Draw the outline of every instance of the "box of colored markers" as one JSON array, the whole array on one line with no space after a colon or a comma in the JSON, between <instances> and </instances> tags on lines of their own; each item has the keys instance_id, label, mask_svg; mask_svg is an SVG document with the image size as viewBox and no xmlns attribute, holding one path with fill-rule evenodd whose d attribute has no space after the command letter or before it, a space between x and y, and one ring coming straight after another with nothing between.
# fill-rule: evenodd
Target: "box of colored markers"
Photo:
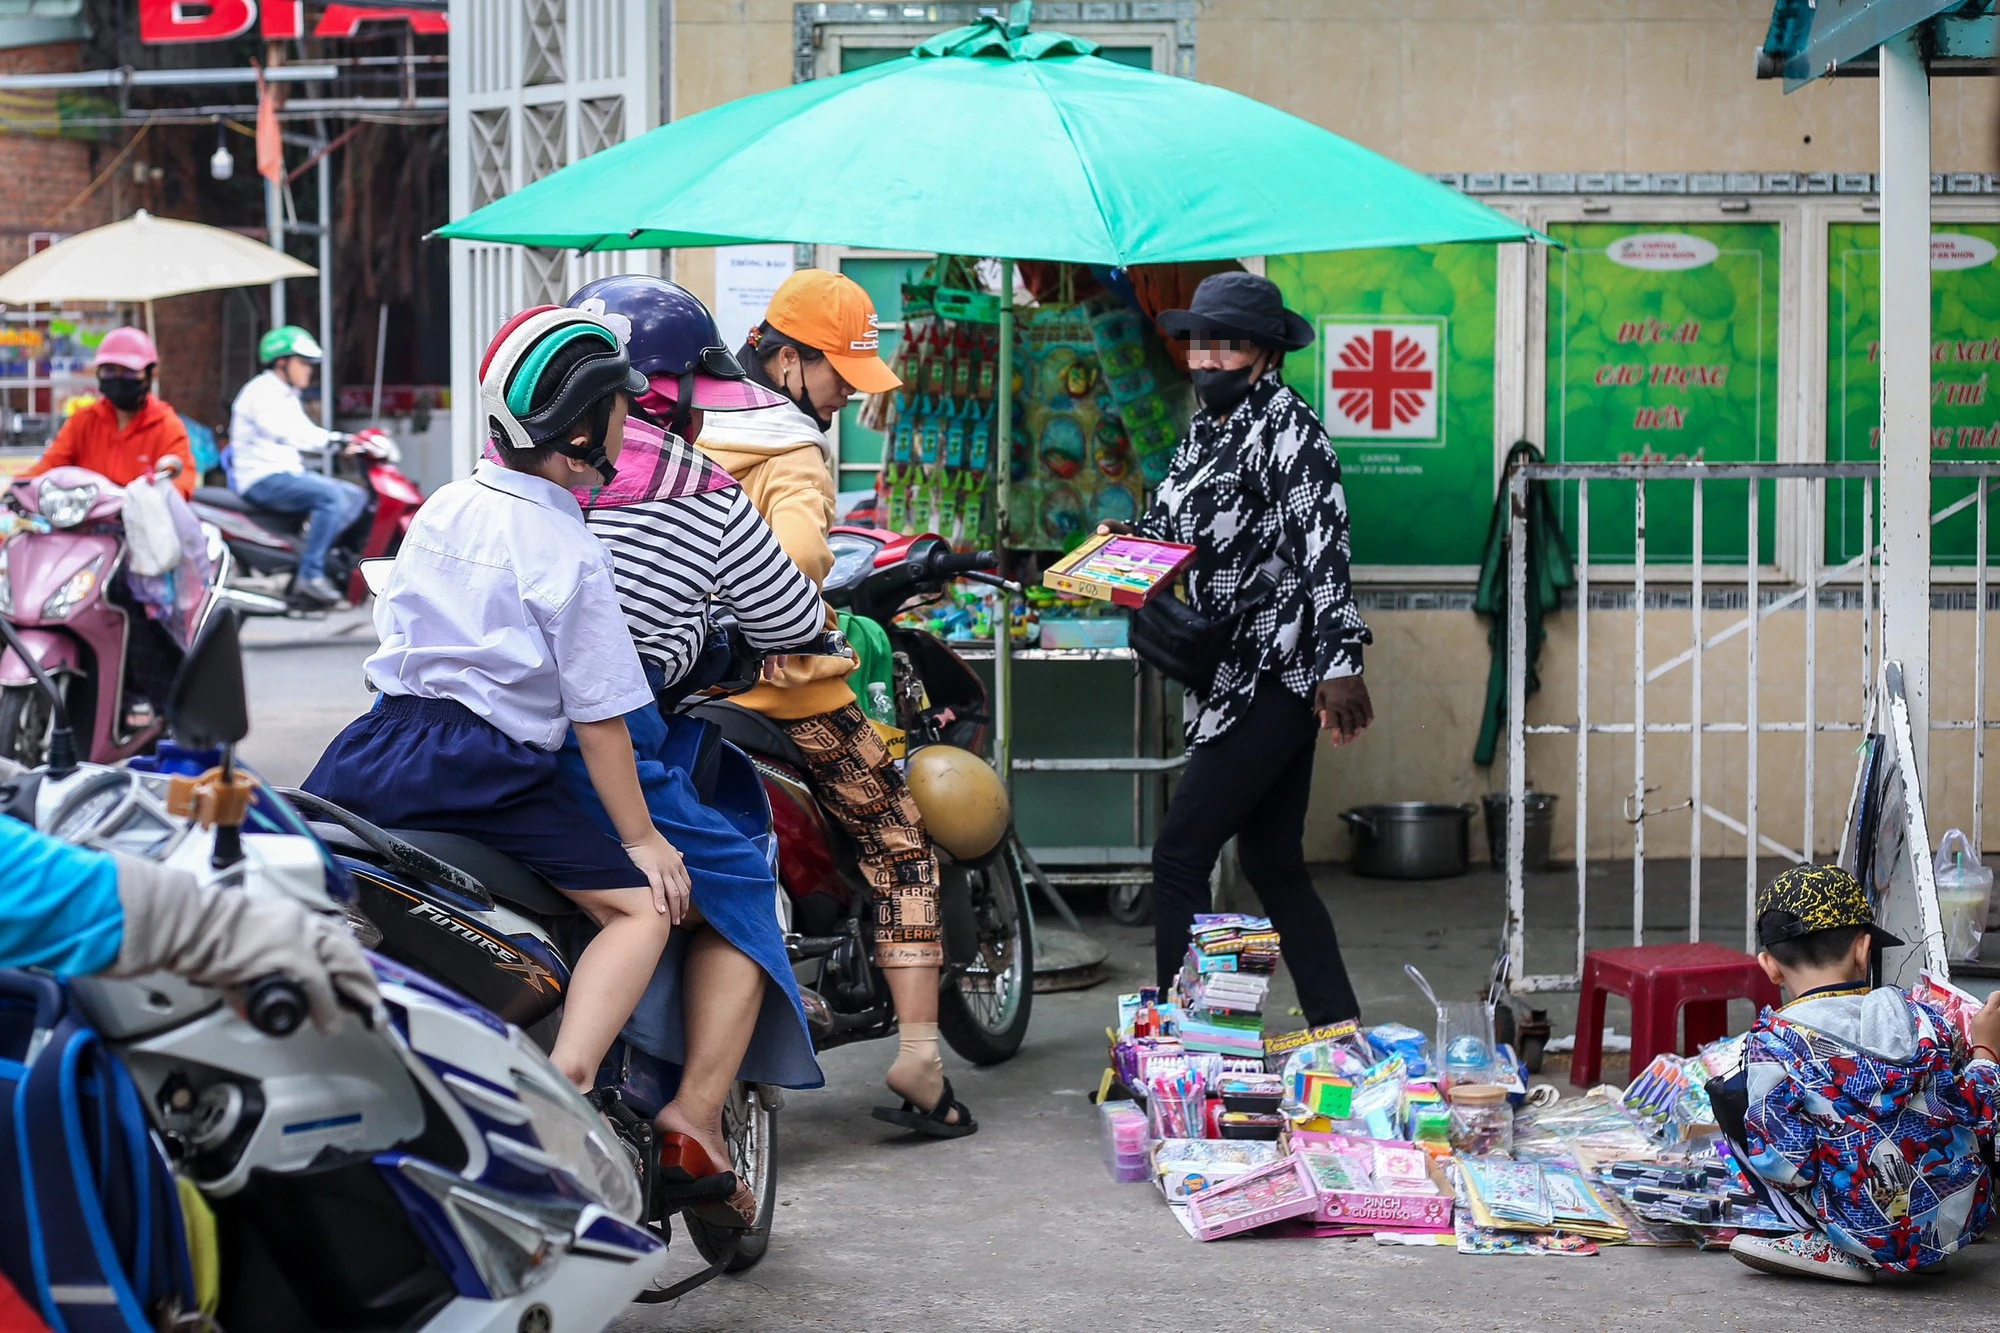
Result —
<instances>
[{"instance_id":1,"label":"box of colored markers","mask_svg":"<svg viewBox=\"0 0 2000 1333\"><path fill-rule=\"evenodd\" d=\"M1138 608L1172 585L1197 554L1195 547L1151 540L1127 534L1097 534L1043 572L1043 584L1057 591Z\"/></svg>"}]
</instances>

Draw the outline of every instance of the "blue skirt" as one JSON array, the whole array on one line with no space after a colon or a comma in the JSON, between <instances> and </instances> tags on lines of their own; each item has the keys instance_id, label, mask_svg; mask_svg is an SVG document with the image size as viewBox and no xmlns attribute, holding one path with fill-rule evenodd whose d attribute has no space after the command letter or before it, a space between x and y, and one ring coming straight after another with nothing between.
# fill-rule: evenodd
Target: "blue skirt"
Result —
<instances>
[{"instance_id":1,"label":"blue skirt","mask_svg":"<svg viewBox=\"0 0 2000 1333\"><path fill-rule=\"evenodd\" d=\"M564 891L646 887L646 878L632 863L593 800L588 811L559 774L558 755L514 740L456 701L384 694L370 711L347 726L328 746L302 788L378 825L452 833L471 838L526 865Z\"/></svg>"},{"instance_id":2,"label":"blue skirt","mask_svg":"<svg viewBox=\"0 0 2000 1333\"><path fill-rule=\"evenodd\" d=\"M775 870L752 840L764 832L768 816L759 791L731 803L729 812L702 803L691 774L712 723L647 707L626 715L645 797L656 828L682 855L690 875L693 902L706 922L765 972L767 980L755 1029L738 1078L790 1088L816 1088L824 1085L778 922ZM686 1063L680 980L687 934L675 930L646 992L622 1035L641 1050L677 1066ZM560 774L574 801L588 809L597 828L608 835L613 827L596 796L572 730L559 757Z\"/></svg>"}]
</instances>

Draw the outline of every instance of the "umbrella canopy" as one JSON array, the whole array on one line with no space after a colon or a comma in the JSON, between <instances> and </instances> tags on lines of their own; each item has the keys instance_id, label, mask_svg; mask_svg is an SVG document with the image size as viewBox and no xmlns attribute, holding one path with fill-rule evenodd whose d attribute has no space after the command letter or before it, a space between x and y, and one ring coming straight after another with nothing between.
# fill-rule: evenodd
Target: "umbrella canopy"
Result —
<instances>
[{"instance_id":1,"label":"umbrella canopy","mask_svg":"<svg viewBox=\"0 0 2000 1333\"><path fill-rule=\"evenodd\" d=\"M575 249L661 248L778 241L1122 265L1445 242L1543 239L1513 219L1317 126L1222 88L1133 68L1099 57L1089 40L990 19L936 37L904 58L860 71L752 96L677 121L560 170L440 230L445 237Z\"/></svg>"},{"instance_id":2,"label":"umbrella canopy","mask_svg":"<svg viewBox=\"0 0 2000 1333\"><path fill-rule=\"evenodd\" d=\"M267 245L226 230L190 222L154 217L141 210L130 218L69 237L0 275L0 303L11 305L70 303L88 301L142 303L195 292L271 283L283 279L316 276L316 270Z\"/></svg>"}]
</instances>

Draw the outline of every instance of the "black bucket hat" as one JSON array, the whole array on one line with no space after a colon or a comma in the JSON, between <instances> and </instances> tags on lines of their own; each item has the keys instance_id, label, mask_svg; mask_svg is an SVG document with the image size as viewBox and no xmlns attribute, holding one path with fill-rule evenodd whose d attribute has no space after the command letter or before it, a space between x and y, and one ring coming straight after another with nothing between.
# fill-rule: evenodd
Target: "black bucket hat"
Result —
<instances>
[{"instance_id":1,"label":"black bucket hat","mask_svg":"<svg viewBox=\"0 0 2000 1333\"><path fill-rule=\"evenodd\" d=\"M1246 272L1225 272L1206 277L1197 287L1188 309L1163 311L1157 325L1169 338L1186 339L1202 335L1249 339L1276 351L1297 351L1314 342L1315 331L1303 317L1285 307L1279 287L1269 279Z\"/></svg>"}]
</instances>

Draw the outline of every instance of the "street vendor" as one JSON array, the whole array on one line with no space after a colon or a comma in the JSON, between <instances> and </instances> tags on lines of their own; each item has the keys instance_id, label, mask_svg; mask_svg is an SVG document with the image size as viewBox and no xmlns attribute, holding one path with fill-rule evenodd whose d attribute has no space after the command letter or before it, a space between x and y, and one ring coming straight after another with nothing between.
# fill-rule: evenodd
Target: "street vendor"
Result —
<instances>
[{"instance_id":1,"label":"street vendor","mask_svg":"<svg viewBox=\"0 0 2000 1333\"><path fill-rule=\"evenodd\" d=\"M1315 333L1305 319L1285 307L1278 286L1259 275L1227 271L1202 280L1187 309L1163 312L1162 332L1190 343L1189 368L1199 406L1153 503L1134 528L1108 523L1103 528L1197 547L1187 581L1188 605L1215 624L1217 663L1205 687L1187 690L1185 735L1189 758L1153 847L1157 979L1166 988L1179 968L1195 913L1209 910L1211 873L1228 838L1237 837L1244 873L1277 931L1309 1025L1324 1025L1360 1015L1329 912L1313 887L1302 849L1318 731L1338 746L1354 740L1373 720L1361 655L1371 636L1356 607L1351 584L1348 518L1339 465L1319 417L1280 377L1284 355L1310 345Z\"/></svg>"}]
</instances>

